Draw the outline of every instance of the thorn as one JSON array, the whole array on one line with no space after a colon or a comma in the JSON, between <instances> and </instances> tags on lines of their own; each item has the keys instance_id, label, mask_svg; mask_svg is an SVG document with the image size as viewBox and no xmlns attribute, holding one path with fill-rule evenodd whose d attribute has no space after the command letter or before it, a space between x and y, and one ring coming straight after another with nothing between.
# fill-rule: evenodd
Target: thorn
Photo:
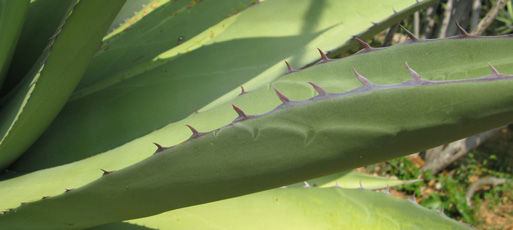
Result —
<instances>
[{"instance_id":1,"label":"thorn","mask_svg":"<svg viewBox=\"0 0 513 230\"><path fill-rule=\"evenodd\" d=\"M309 183L305 181L304 182L305 186L302 187L306 188L310 188L311 187Z\"/></svg>"},{"instance_id":2,"label":"thorn","mask_svg":"<svg viewBox=\"0 0 513 230\"><path fill-rule=\"evenodd\" d=\"M385 192L386 194L390 195L390 188L388 184L387 185Z\"/></svg>"},{"instance_id":3,"label":"thorn","mask_svg":"<svg viewBox=\"0 0 513 230\"><path fill-rule=\"evenodd\" d=\"M48 40L53 40L54 39L59 35L60 31L57 31L56 33L51 36Z\"/></svg>"},{"instance_id":4,"label":"thorn","mask_svg":"<svg viewBox=\"0 0 513 230\"><path fill-rule=\"evenodd\" d=\"M442 205L441 210L436 210L436 211L438 214L446 216L444 212L444 208Z\"/></svg>"},{"instance_id":5,"label":"thorn","mask_svg":"<svg viewBox=\"0 0 513 230\"><path fill-rule=\"evenodd\" d=\"M369 51L373 49L372 48L369 44L362 40L356 37L355 36L355 40L356 40L363 46L365 50Z\"/></svg>"},{"instance_id":6,"label":"thorn","mask_svg":"<svg viewBox=\"0 0 513 230\"><path fill-rule=\"evenodd\" d=\"M337 179L334 187L340 188L341 187L339 182Z\"/></svg>"},{"instance_id":7,"label":"thorn","mask_svg":"<svg viewBox=\"0 0 513 230\"><path fill-rule=\"evenodd\" d=\"M241 94L240 92L239 96L247 93L242 85L241 87L240 85L241 90Z\"/></svg>"},{"instance_id":8,"label":"thorn","mask_svg":"<svg viewBox=\"0 0 513 230\"><path fill-rule=\"evenodd\" d=\"M399 13L393 8L392 9L394 13L395 14Z\"/></svg>"},{"instance_id":9,"label":"thorn","mask_svg":"<svg viewBox=\"0 0 513 230\"><path fill-rule=\"evenodd\" d=\"M415 35L405 28L403 25L399 24L399 25L405 32L412 41L417 41L418 39Z\"/></svg>"},{"instance_id":10,"label":"thorn","mask_svg":"<svg viewBox=\"0 0 513 230\"><path fill-rule=\"evenodd\" d=\"M418 204L416 200L415 193L413 193L411 200L413 203Z\"/></svg>"},{"instance_id":11,"label":"thorn","mask_svg":"<svg viewBox=\"0 0 513 230\"><path fill-rule=\"evenodd\" d=\"M277 95L284 105L285 104L291 101L290 100L289 98L288 98L280 92L275 88L276 89L274 89Z\"/></svg>"},{"instance_id":12,"label":"thorn","mask_svg":"<svg viewBox=\"0 0 513 230\"><path fill-rule=\"evenodd\" d=\"M43 196L42 199L46 199L50 198L50 196Z\"/></svg>"},{"instance_id":13,"label":"thorn","mask_svg":"<svg viewBox=\"0 0 513 230\"><path fill-rule=\"evenodd\" d=\"M65 191L66 193L72 191L76 189L74 188L70 189L65 189Z\"/></svg>"},{"instance_id":14,"label":"thorn","mask_svg":"<svg viewBox=\"0 0 513 230\"><path fill-rule=\"evenodd\" d=\"M361 179L359 182L360 186L359 189L365 189L362 184L362 183Z\"/></svg>"},{"instance_id":15,"label":"thorn","mask_svg":"<svg viewBox=\"0 0 513 230\"><path fill-rule=\"evenodd\" d=\"M375 22L370 22L374 25L372 26L377 26L379 24Z\"/></svg>"},{"instance_id":16,"label":"thorn","mask_svg":"<svg viewBox=\"0 0 513 230\"><path fill-rule=\"evenodd\" d=\"M20 206L21 205L23 205L27 203L25 202L21 202Z\"/></svg>"},{"instance_id":17,"label":"thorn","mask_svg":"<svg viewBox=\"0 0 513 230\"><path fill-rule=\"evenodd\" d=\"M288 188L287 186L283 186L279 188L285 189Z\"/></svg>"},{"instance_id":18,"label":"thorn","mask_svg":"<svg viewBox=\"0 0 513 230\"><path fill-rule=\"evenodd\" d=\"M323 88L312 82L307 82L318 92L318 96L321 96L322 97L326 95L327 93Z\"/></svg>"},{"instance_id":19,"label":"thorn","mask_svg":"<svg viewBox=\"0 0 513 230\"><path fill-rule=\"evenodd\" d=\"M456 23L456 25L464 37L470 37L473 35L468 34L468 32L462 27L461 26L458 21L454 22Z\"/></svg>"},{"instance_id":20,"label":"thorn","mask_svg":"<svg viewBox=\"0 0 513 230\"><path fill-rule=\"evenodd\" d=\"M195 113L196 114L198 114L198 110L196 108Z\"/></svg>"},{"instance_id":21,"label":"thorn","mask_svg":"<svg viewBox=\"0 0 513 230\"><path fill-rule=\"evenodd\" d=\"M200 135L198 131L196 129L189 125L186 125L192 132L193 133L191 137L189 138L193 138L196 137Z\"/></svg>"},{"instance_id":22,"label":"thorn","mask_svg":"<svg viewBox=\"0 0 513 230\"><path fill-rule=\"evenodd\" d=\"M325 55L323 51L318 48L318 50L323 60L320 62L325 62L329 61L329 58Z\"/></svg>"},{"instance_id":23,"label":"thorn","mask_svg":"<svg viewBox=\"0 0 513 230\"><path fill-rule=\"evenodd\" d=\"M290 64L286 61L285 62L287 66L288 70L287 74L288 73L295 72L292 68Z\"/></svg>"},{"instance_id":24,"label":"thorn","mask_svg":"<svg viewBox=\"0 0 513 230\"><path fill-rule=\"evenodd\" d=\"M247 119L248 118L246 114L238 107L233 104L232 105L233 109L236 111L239 116L239 118Z\"/></svg>"},{"instance_id":25,"label":"thorn","mask_svg":"<svg viewBox=\"0 0 513 230\"><path fill-rule=\"evenodd\" d=\"M167 149L169 149L169 147L164 147L157 143L152 143L157 146L157 149L154 154L161 152Z\"/></svg>"},{"instance_id":26,"label":"thorn","mask_svg":"<svg viewBox=\"0 0 513 230\"><path fill-rule=\"evenodd\" d=\"M115 171L108 171L103 169L99 169L102 171L103 171L102 177L103 176L104 176L114 172Z\"/></svg>"},{"instance_id":27,"label":"thorn","mask_svg":"<svg viewBox=\"0 0 513 230\"><path fill-rule=\"evenodd\" d=\"M353 66L353 71L358 79L364 84L362 85L372 85L372 84L369 80L358 73L354 67Z\"/></svg>"},{"instance_id":28,"label":"thorn","mask_svg":"<svg viewBox=\"0 0 513 230\"><path fill-rule=\"evenodd\" d=\"M410 67L406 61L406 67L408 71L415 81L419 81L421 80L421 76L415 71L411 68Z\"/></svg>"},{"instance_id":29,"label":"thorn","mask_svg":"<svg viewBox=\"0 0 513 230\"><path fill-rule=\"evenodd\" d=\"M492 71L493 72L493 76L497 76L501 75L497 70L497 69L493 67L489 62L488 64Z\"/></svg>"}]
</instances>

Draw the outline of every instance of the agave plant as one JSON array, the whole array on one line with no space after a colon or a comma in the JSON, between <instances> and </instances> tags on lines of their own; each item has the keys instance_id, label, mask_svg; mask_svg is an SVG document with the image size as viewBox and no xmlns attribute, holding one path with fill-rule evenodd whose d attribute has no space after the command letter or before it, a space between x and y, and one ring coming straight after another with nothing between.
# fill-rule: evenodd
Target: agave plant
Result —
<instances>
[{"instance_id":1,"label":"agave plant","mask_svg":"<svg viewBox=\"0 0 513 230\"><path fill-rule=\"evenodd\" d=\"M384 194L365 190L340 188L341 182L355 177L331 181L334 187L272 189L405 155L510 123L513 113L511 49L513 40L509 37L479 37L466 34L442 40L421 40L413 37L407 42L384 49L373 48L363 41L433 1L388 0L376 1L296 0L152 1L115 30L104 36L123 4L123 0L101 1L6 1L0 1L0 36L0 72L2 77L0 164L5 171L0 182L0 227L7 229L79 229L98 226L106 229L134 227L147 228L286 228L383 228L414 227L469 228L440 214ZM355 55L337 60L328 58L360 45L365 48ZM364 186L369 179L358 179ZM268 221L255 220L256 215ZM393 182L385 181L379 187Z\"/></svg>"}]
</instances>

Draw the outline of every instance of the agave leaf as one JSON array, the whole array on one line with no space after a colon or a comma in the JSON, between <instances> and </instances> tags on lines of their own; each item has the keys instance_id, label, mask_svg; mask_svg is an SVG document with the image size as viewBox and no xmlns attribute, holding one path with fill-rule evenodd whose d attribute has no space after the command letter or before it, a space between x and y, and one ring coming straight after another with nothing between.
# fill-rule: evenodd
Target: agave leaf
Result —
<instances>
[{"instance_id":1,"label":"agave leaf","mask_svg":"<svg viewBox=\"0 0 513 230\"><path fill-rule=\"evenodd\" d=\"M86 1L78 3L63 23L38 62L20 85L17 91L2 109L0 116L0 168L5 168L24 152L37 138L42 133L55 117L69 97L80 79L98 46L110 23L123 4L123 0L106 2L100 1ZM82 45L77 46L77 42Z\"/></svg>"},{"instance_id":2,"label":"agave leaf","mask_svg":"<svg viewBox=\"0 0 513 230\"><path fill-rule=\"evenodd\" d=\"M2 94L4 94L13 89L25 76L36 62L47 45L49 40L56 32L63 19L66 17L66 13L69 13L69 8L77 1L61 0L38 0L36 1L31 1L30 5L28 9L27 17L20 35L17 46L14 54L12 64L9 69L8 76L5 83ZM19 1L10 1L14 3Z\"/></svg>"},{"instance_id":3,"label":"agave leaf","mask_svg":"<svg viewBox=\"0 0 513 230\"><path fill-rule=\"evenodd\" d=\"M180 13L168 20L169 16L182 10L184 4L175 6L179 2L161 6L140 20L127 31L104 41L103 49L97 53L81 84L68 103L47 131L11 170L26 172L75 161L109 150L192 114L197 109L200 113L219 104L224 104L241 92L239 86L243 84L246 90L252 90L282 75L287 69L282 60L286 60L297 69L319 58L316 48L328 50L335 49L354 35L370 30L376 33L403 18L405 13L410 13L433 1L422 2L398 0L379 1L379 4L372 4L368 1L348 1L328 0L324 1L296 0L281 1L266 1L251 7L205 30L205 21L220 20L218 15L212 15L218 10L225 13L221 15L224 19L228 11L237 10L216 2L204 1L190 8L191 13L184 14ZM233 92L204 109L200 108L229 91ZM393 8L402 13L391 16ZM184 37L183 43L177 45L178 37ZM188 30L199 34L189 34ZM145 41L144 45L140 45L141 40ZM375 26L372 21L379 23Z\"/></svg>"},{"instance_id":4,"label":"agave leaf","mask_svg":"<svg viewBox=\"0 0 513 230\"><path fill-rule=\"evenodd\" d=\"M290 188L288 189L275 189L231 199L176 210L145 218L130 220L120 223L110 224L93 228L94 230L107 229L124 229L131 224L142 229L374 229L473 229L442 214L425 208L409 200L400 200L384 193L357 189L329 188Z\"/></svg>"},{"instance_id":5,"label":"agave leaf","mask_svg":"<svg viewBox=\"0 0 513 230\"><path fill-rule=\"evenodd\" d=\"M420 180L401 181L403 180L384 177L379 177L357 172L358 171L351 170L330 175L318 178L312 179L302 182L285 186L288 188L311 187L320 187L322 188L335 186L345 188L363 188L372 190L377 189L382 189L416 182Z\"/></svg>"},{"instance_id":6,"label":"agave leaf","mask_svg":"<svg viewBox=\"0 0 513 230\"><path fill-rule=\"evenodd\" d=\"M2 87L3 83L11 62L12 56L14 53L15 48L18 41L18 38L22 30L29 4L28 0L13 1L5 0L0 0L0 41L2 41L0 44L0 90Z\"/></svg>"},{"instance_id":7,"label":"agave leaf","mask_svg":"<svg viewBox=\"0 0 513 230\"><path fill-rule=\"evenodd\" d=\"M0 227L25 226L44 226L59 228L73 226L80 228L151 215L166 211L260 191L310 179L398 157L510 123L513 116L513 75L502 75L487 66L489 61L505 74L513 73L510 56L513 39L509 37L460 38L412 42L317 65L304 70L286 75L268 85L240 96L231 101L235 106L227 104L195 115L105 153L79 162L41 171L0 182L2 208L16 208L0 217ZM330 94L311 86L307 81L313 81L326 88ZM408 61L426 81L421 79L413 70L404 67L404 61ZM153 141L174 147L166 148L159 145L155 154L155 147L151 147ZM278 89L290 98L275 94L274 89ZM365 76L353 73L353 65ZM392 81L392 85L373 85ZM449 80L440 82L430 80L445 79ZM106 169L101 177L99 169ZM20 202L31 202L18 207ZM27 183L31 190L23 189ZM62 193L71 188L77 189ZM455 79L470 78L460 81Z\"/></svg>"}]
</instances>

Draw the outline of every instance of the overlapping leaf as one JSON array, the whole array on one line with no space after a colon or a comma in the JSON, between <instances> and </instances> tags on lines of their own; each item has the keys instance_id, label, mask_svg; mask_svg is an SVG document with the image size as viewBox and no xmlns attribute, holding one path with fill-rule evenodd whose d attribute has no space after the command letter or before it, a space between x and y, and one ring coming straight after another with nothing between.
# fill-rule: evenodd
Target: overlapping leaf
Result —
<instances>
[{"instance_id":1,"label":"overlapping leaf","mask_svg":"<svg viewBox=\"0 0 513 230\"><path fill-rule=\"evenodd\" d=\"M179 1L162 5L135 23L127 30L104 41L102 49L97 53L83 80L64 109L44 134L11 170L26 172L72 162L117 147L194 113L198 108L200 113L206 110L200 108L229 91L233 92L207 108L224 103L238 94L240 84L248 90L252 90L282 75L287 70L282 60L288 60L293 67L301 67L319 58L316 48L331 50L338 48L346 41L354 42L352 36L362 33L369 36L382 30L432 1L394 0L374 2L375 1L295 0L291 1L265 1L239 13L234 13L249 5L251 1L202 1L197 4L193 1ZM152 7L152 2L145 7ZM400 13L393 14L394 9Z\"/></svg>"},{"instance_id":2,"label":"overlapping leaf","mask_svg":"<svg viewBox=\"0 0 513 230\"><path fill-rule=\"evenodd\" d=\"M18 157L41 135L64 105L78 83L97 47L111 22L125 1L117 0L106 3L102 1L85 1L78 4L70 12L48 46L47 50L43 53L38 62L19 85L17 89L2 108L0 112L0 168L4 168L13 162ZM90 15L98 15L93 17Z\"/></svg>"},{"instance_id":3,"label":"overlapping leaf","mask_svg":"<svg viewBox=\"0 0 513 230\"><path fill-rule=\"evenodd\" d=\"M250 91L230 101L244 112L235 110L227 104L197 114L109 152L89 159L0 182L1 192L11 199L1 201L7 207L15 207L21 202L29 202L1 216L0 223L7 228L25 223L52 228L73 227L80 228L155 214L166 211L260 191L397 157L509 123L513 114L512 75L502 75L491 71L487 63L492 63L504 74L513 73L510 56L513 40L509 37L463 38L410 43L372 52L365 53L311 67L285 76L262 88ZM353 67L375 84L402 83L394 86L372 86L357 74L366 85L346 94L325 95L320 89L315 90L307 81L313 81L330 92L347 92L362 84L354 74ZM483 79L440 83L428 81L424 82L410 69L410 74L404 66L406 60L423 77L430 80L484 77ZM166 150L161 147L154 156L155 147L150 143L155 141L166 146L177 145ZM193 132L193 138L182 143L191 133L186 124L191 125L204 134ZM24 184L30 184L31 191L12 189ZM272 89L278 89L291 99L276 95ZM237 122L220 129L238 116ZM286 104L271 112L266 113L282 103ZM110 170L102 176L98 169ZM324 96L308 100L318 93ZM52 196L41 200L41 194ZM12 199L13 192L20 199ZM249 115L264 113L253 118ZM76 189L63 193L67 189Z\"/></svg>"},{"instance_id":4,"label":"overlapping leaf","mask_svg":"<svg viewBox=\"0 0 513 230\"><path fill-rule=\"evenodd\" d=\"M276 189L245 196L177 210L150 217L132 220L121 223L111 224L94 228L94 230L107 229L126 229L131 227L135 229L250 229L306 229L311 230L318 229L322 230L329 229L434 229L473 229L440 213L427 209L409 200L399 200L384 193L355 189L329 188L293 188L289 189Z\"/></svg>"}]
</instances>

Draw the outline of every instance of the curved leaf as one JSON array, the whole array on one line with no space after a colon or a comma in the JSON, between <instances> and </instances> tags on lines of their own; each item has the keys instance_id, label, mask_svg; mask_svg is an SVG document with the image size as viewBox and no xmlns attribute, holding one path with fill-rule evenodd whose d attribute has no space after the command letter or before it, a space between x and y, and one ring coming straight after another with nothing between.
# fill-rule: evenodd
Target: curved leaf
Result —
<instances>
[{"instance_id":1,"label":"curved leaf","mask_svg":"<svg viewBox=\"0 0 513 230\"><path fill-rule=\"evenodd\" d=\"M0 162L0 168L4 168L10 164L26 150L40 135L56 116L67 100L84 72L102 37L124 1L120 0L106 2L96 0L79 2L60 28L54 39L50 41L47 51L43 53L39 64L35 66L21 84L20 88L0 112Z\"/></svg>"},{"instance_id":2,"label":"curved leaf","mask_svg":"<svg viewBox=\"0 0 513 230\"><path fill-rule=\"evenodd\" d=\"M330 175L318 178L308 180L304 182L294 184L286 186L287 188L310 187L321 187L321 188L337 186L344 188L363 188L372 190L379 189L383 189L396 186L412 183L419 181L420 180L402 181L402 180L384 177L379 177L357 172L358 171L351 170Z\"/></svg>"},{"instance_id":3,"label":"curved leaf","mask_svg":"<svg viewBox=\"0 0 513 230\"><path fill-rule=\"evenodd\" d=\"M63 19L65 19L70 7L77 1L61 0L38 0L34 1L31 1L26 20L23 26L13 58L11 66L8 73L8 77L5 81L5 86L4 84L2 95L13 89L26 75L41 55L43 51L48 44L49 39L55 34ZM18 1L9 1L12 2L20 2Z\"/></svg>"},{"instance_id":4,"label":"curved leaf","mask_svg":"<svg viewBox=\"0 0 513 230\"><path fill-rule=\"evenodd\" d=\"M228 18L205 30L203 24L215 16L216 20L226 17L227 11L237 10L213 1L204 1L188 9L183 2L170 3L162 6L140 20L125 34L105 40L102 50L98 52L87 72L85 78L66 106L46 132L11 170L26 172L76 161L111 149L147 134L170 123L182 119L197 110L201 112L209 108L198 109L227 92L232 91L227 97L208 106L225 103L239 93L241 83L248 90L255 89L282 75L287 69L282 60L288 60L293 67L301 67L319 58L316 48L328 50L335 49L354 35L370 30L376 33L403 18L402 14L392 15L392 7L403 13L411 13L433 1L418 3L413 0L388 0L373 4L369 1L309 0L288 0L284 1L265 1ZM180 36L184 39L182 44L176 45ZM194 37L189 31L197 31L198 35ZM217 15L217 10L223 14ZM379 23L375 26L372 21Z\"/></svg>"},{"instance_id":5,"label":"curved leaf","mask_svg":"<svg viewBox=\"0 0 513 230\"><path fill-rule=\"evenodd\" d=\"M276 189L216 202L180 209L141 219L129 220L123 223L111 224L94 228L94 230L105 229L125 229L128 223L143 229L307 229L311 230L318 229L385 229L472 229L472 228L437 212L425 208L408 200L400 200L383 193L357 189L327 188L318 188L296 189Z\"/></svg>"},{"instance_id":6,"label":"curved leaf","mask_svg":"<svg viewBox=\"0 0 513 230\"><path fill-rule=\"evenodd\" d=\"M1 0L0 3L0 71L0 89L1 89L8 70L11 62L12 56L15 50L16 45L18 41L18 38L22 30L25 20L29 4L28 0L13 1L5 0Z\"/></svg>"},{"instance_id":7,"label":"curved leaf","mask_svg":"<svg viewBox=\"0 0 513 230\"><path fill-rule=\"evenodd\" d=\"M51 228L75 227L80 228L151 215L166 211L260 191L390 159L435 146L512 122L513 108L513 75L503 75L490 70L485 62L491 62L505 73L513 73L510 56L513 39L509 37L489 37L412 42L378 51L363 53L339 60L327 62L280 78L269 85L237 97L231 102L238 107L227 105L219 106L170 125L149 135L103 154L79 162L41 171L0 182L3 208L17 207L0 217L0 227L25 226L47 226ZM422 80L413 70L403 68L406 59L428 81ZM314 81L327 89L330 95L309 85L307 81ZM375 85L371 84L359 74L353 74L353 65ZM154 140L171 148L159 147L155 155ZM273 89L278 89L291 99L276 95ZM483 76L477 79L455 80L477 76ZM431 80L444 78L451 80L439 82ZM203 133L187 128L187 123ZM104 171L103 177L98 169L118 171ZM19 207L19 202L30 202ZM391 81L396 81L389 85L381 85ZM76 189L63 193L65 189Z\"/></svg>"}]
</instances>

